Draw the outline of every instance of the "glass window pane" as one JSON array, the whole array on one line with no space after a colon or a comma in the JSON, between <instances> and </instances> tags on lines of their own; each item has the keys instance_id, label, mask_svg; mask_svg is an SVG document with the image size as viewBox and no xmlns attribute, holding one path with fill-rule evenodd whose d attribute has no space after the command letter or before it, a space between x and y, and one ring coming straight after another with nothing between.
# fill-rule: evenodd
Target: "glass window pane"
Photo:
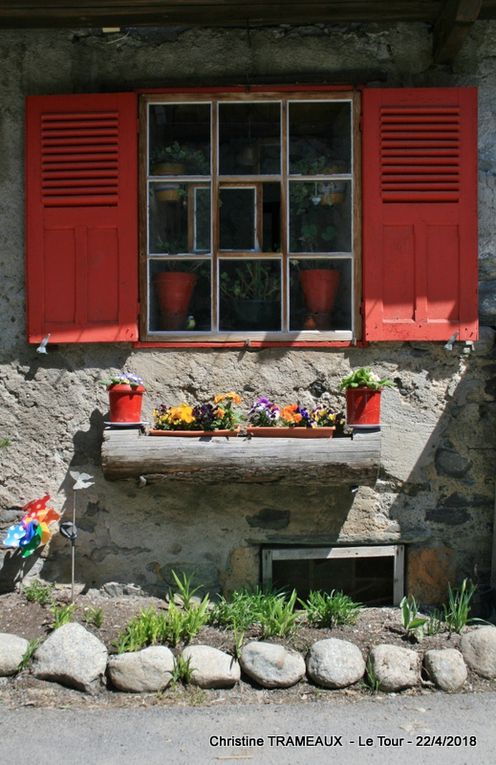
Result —
<instances>
[{"instance_id":1,"label":"glass window pane","mask_svg":"<svg viewBox=\"0 0 496 765\"><path fill-rule=\"evenodd\" d=\"M150 105L149 124L149 171L151 175L159 176L170 175L210 175L210 108L210 104L184 104L173 104Z\"/></svg>"},{"instance_id":2,"label":"glass window pane","mask_svg":"<svg viewBox=\"0 0 496 765\"><path fill-rule=\"evenodd\" d=\"M306 175L351 173L351 104L347 102L327 102L302 102L289 104L289 173Z\"/></svg>"},{"instance_id":3,"label":"glass window pane","mask_svg":"<svg viewBox=\"0 0 496 765\"><path fill-rule=\"evenodd\" d=\"M303 258L301 259L290 259L290 329L294 331L309 330L319 330L323 331L352 329L351 303L352 287L352 260L312 259Z\"/></svg>"},{"instance_id":4,"label":"glass window pane","mask_svg":"<svg viewBox=\"0 0 496 765\"><path fill-rule=\"evenodd\" d=\"M227 260L221 259L219 263L220 303L219 326L221 330L240 331L244 330L261 331L276 331L281 329L281 261L261 259L253 260Z\"/></svg>"},{"instance_id":5,"label":"glass window pane","mask_svg":"<svg viewBox=\"0 0 496 765\"><path fill-rule=\"evenodd\" d=\"M181 260L163 259L161 260L151 260L149 264L150 276L150 331L165 331L184 332L207 331L211 330L211 261L186 259Z\"/></svg>"},{"instance_id":6,"label":"glass window pane","mask_svg":"<svg viewBox=\"0 0 496 765\"><path fill-rule=\"evenodd\" d=\"M260 246L256 241L256 188L224 188L219 190L220 212L220 250L242 251L260 250Z\"/></svg>"},{"instance_id":7,"label":"glass window pane","mask_svg":"<svg viewBox=\"0 0 496 765\"><path fill-rule=\"evenodd\" d=\"M351 202L351 181L338 180L340 181L308 182L293 181L289 183L289 252L351 252L352 227Z\"/></svg>"},{"instance_id":8,"label":"glass window pane","mask_svg":"<svg viewBox=\"0 0 496 765\"><path fill-rule=\"evenodd\" d=\"M248 103L223 103L219 105L219 171L221 175L242 175L279 174L281 165L280 154L280 103Z\"/></svg>"},{"instance_id":9,"label":"glass window pane","mask_svg":"<svg viewBox=\"0 0 496 765\"><path fill-rule=\"evenodd\" d=\"M166 182L150 181L149 208L149 253L154 254L209 253L211 246L211 201L210 184L179 183L171 180Z\"/></svg>"}]
</instances>

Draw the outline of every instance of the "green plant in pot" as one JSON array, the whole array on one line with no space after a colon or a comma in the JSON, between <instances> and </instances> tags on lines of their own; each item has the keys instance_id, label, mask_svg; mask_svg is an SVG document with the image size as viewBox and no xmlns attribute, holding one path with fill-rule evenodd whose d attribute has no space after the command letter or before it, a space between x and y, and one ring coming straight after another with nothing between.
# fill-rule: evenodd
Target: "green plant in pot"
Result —
<instances>
[{"instance_id":1,"label":"green plant in pot","mask_svg":"<svg viewBox=\"0 0 496 765\"><path fill-rule=\"evenodd\" d=\"M261 260L256 261L244 262L232 272L223 271L220 278L220 290L225 300L230 306L232 312L236 318L239 328L259 330L268 330L280 328L280 276L273 273L269 266Z\"/></svg>"},{"instance_id":2,"label":"green plant in pot","mask_svg":"<svg viewBox=\"0 0 496 765\"><path fill-rule=\"evenodd\" d=\"M204 151L175 141L170 145L156 147L150 154L150 167L152 175L181 175L185 174L200 175L209 175L210 171L210 162Z\"/></svg>"},{"instance_id":3,"label":"green plant in pot","mask_svg":"<svg viewBox=\"0 0 496 765\"><path fill-rule=\"evenodd\" d=\"M389 378L379 378L368 366L356 370L340 381L340 390L344 390L346 395L347 424L354 427L371 429L380 427L380 411L382 390L387 387L395 387L394 381Z\"/></svg>"},{"instance_id":4,"label":"green plant in pot","mask_svg":"<svg viewBox=\"0 0 496 765\"><path fill-rule=\"evenodd\" d=\"M110 422L118 424L135 423L141 422L142 399L145 392L142 378L133 373L125 372L113 373L101 383L106 387L109 397Z\"/></svg>"}]
</instances>

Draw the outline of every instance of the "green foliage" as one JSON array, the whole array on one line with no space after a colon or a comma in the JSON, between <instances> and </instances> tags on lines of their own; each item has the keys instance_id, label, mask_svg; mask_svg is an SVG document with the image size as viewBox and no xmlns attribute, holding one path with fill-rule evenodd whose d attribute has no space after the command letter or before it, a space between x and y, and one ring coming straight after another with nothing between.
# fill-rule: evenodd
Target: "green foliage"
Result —
<instances>
[{"instance_id":1,"label":"green foliage","mask_svg":"<svg viewBox=\"0 0 496 765\"><path fill-rule=\"evenodd\" d=\"M380 681L375 672L370 656L366 663L366 667L364 679L365 683L373 694L377 693L380 689Z\"/></svg>"},{"instance_id":2,"label":"green foliage","mask_svg":"<svg viewBox=\"0 0 496 765\"><path fill-rule=\"evenodd\" d=\"M450 632L455 632L460 633L463 627L472 622L480 620L470 619L469 617L471 609L471 601L476 590L477 586L469 579L465 578L458 589L453 590L448 583L448 604L443 606L444 615L444 619Z\"/></svg>"},{"instance_id":3,"label":"green foliage","mask_svg":"<svg viewBox=\"0 0 496 765\"><path fill-rule=\"evenodd\" d=\"M248 627L254 624L260 624L264 614L270 602L280 597L278 594L264 591L258 588L253 591L241 589L232 593L229 600L221 598L212 610L209 620L212 624L237 630L241 630L245 631Z\"/></svg>"},{"instance_id":4,"label":"green foliage","mask_svg":"<svg viewBox=\"0 0 496 765\"><path fill-rule=\"evenodd\" d=\"M171 570L171 574L176 586L183 605L186 610L192 607L192 598L201 588L200 586L192 587L192 581L193 579L192 575L188 576L184 571L179 575L173 570ZM170 599L173 600L173 594L170 593Z\"/></svg>"},{"instance_id":5,"label":"green foliage","mask_svg":"<svg viewBox=\"0 0 496 765\"><path fill-rule=\"evenodd\" d=\"M409 637L419 640L423 639L426 624L429 621L427 617L418 616L418 607L414 596L410 594L410 595L403 597L400 603L400 607L403 627L406 631Z\"/></svg>"},{"instance_id":6,"label":"green foliage","mask_svg":"<svg viewBox=\"0 0 496 765\"><path fill-rule=\"evenodd\" d=\"M273 300L279 294L280 286L280 276L273 272L269 265L260 260L254 260L245 262L234 270L233 274L223 271L220 277L220 289L222 293L231 299L264 300Z\"/></svg>"},{"instance_id":7,"label":"green foliage","mask_svg":"<svg viewBox=\"0 0 496 765\"><path fill-rule=\"evenodd\" d=\"M176 684L180 682L186 684L191 682L193 671L190 665L191 659L189 656L186 660L182 655L176 656L174 667L172 673L172 683Z\"/></svg>"},{"instance_id":8,"label":"green foliage","mask_svg":"<svg viewBox=\"0 0 496 765\"><path fill-rule=\"evenodd\" d=\"M44 606L51 602L54 588L54 584L44 584L38 580L34 580L26 585L23 585L22 592L26 599L30 602L35 602L40 605Z\"/></svg>"},{"instance_id":9,"label":"green foliage","mask_svg":"<svg viewBox=\"0 0 496 765\"><path fill-rule=\"evenodd\" d=\"M332 628L337 625L355 624L361 610L361 604L356 602L350 597L339 591L332 590L331 592L314 591L310 591L307 601L300 601L307 614L308 621L315 626Z\"/></svg>"},{"instance_id":10,"label":"green foliage","mask_svg":"<svg viewBox=\"0 0 496 765\"><path fill-rule=\"evenodd\" d=\"M2 448L6 447L10 445L10 440L6 438L2 437L0 437L0 448Z\"/></svg>"},{"instance_id":11,"label":"green foliage","mask_svg":"<svg viewBox=\"0 0 496 765\"><path fill-rule=\"evenodd\" d=\"M386 378L381 379L374 374L370 368L359 368L346 377L342 379L339 386L340 390L345 390L352 388L365 387L375 391L381 390L386 387L395 387L393 380Z\"/></svg>"},{"instance_id":12,"label":"green foliage","mask_svg":"<svg viewBox=\"0 0 496 765\"><path fill-rule=\"evenodd\" d=\"M158 147L150 154L150 165L154 173L153 166L162 163L168 163L181 164L185 165L185 172L201 175L208 175L210 171L210 162L204 151L193 148L185 145L181 145L178 141L174 141L173 143L167 146Z\"/></svg>"},{"instance_id":13,"label":"green foliage","mask_svg":"<svg viewBox=\"0 0 496 765\"><path fill-rule=\"evenodd\" d=\"M199 605L192 604L186 609L182 609L171 601L166 612L160 612L153 608L144 609L130 621L115 643L118 653L137 651L147 646L168 643L175 646L182 641L189 642L208 621L209 598L205 596Z\"/></svg>"},{"instance_id":14,"label":"green foliage","mask_svg":"<svg viewBox=\"0 0 496 765\"><path fill-rule=\"evenodd\" d=\"M18 666L18 670L19 672L27 669L35 652L40 645L43 641L43 637L39 637L29 641L28 645L24 654Z\"/></svg>"},{"instance_id":15,"label":"green foliage","mask_svg":"<svg viewBox=\"0 0 496 765\"><path fill-rule=\"evenodd\" d=\"M288 599L284 592L274 598L267 599L264 605L260 620L262 628L262 635L264 638L271 637L286 637L292 633L296 625L299 615L295 610L297 598L297 594L294 589Z\"/></svg>"},{"instance_id":16,"label":"green foliage","mask_svg":"<svg viewBox=\"0 0 496 765\"><path fill-rule=\"evenodd\" d=\"M445 625L443 612L435 609L429 614L425 627L425 634L429 636L433 636L439 634L445 630Z\"/></svg>"},{"instance_id":17,"label":"green foliage","mask_svg":"<svg viewBox=\"0 0 496 765\"><path fill-rule=\"evenodd\" d=\"M98 628L102 626L104 619L104 613L102 608L94 607L90 607L85 610L84 620L86 623Z\"/></svg>"},{"instance_id":18,"label":"green foliage","mask_svg":"<svg viewBox=\"0 0 496 765\"><path fill-rule=\"evenodd\" d=\"M63 605L53 604L50 609L53 617L53 620L50 626L54 630L72 621L76 607L76 603L69 603L71 604Z\"/></svg>"},{"instance_id":19,"label":"green foliage","mask_svg":"<svg viewBox=\"0 0 496 765\"><path fill-rule=\"evenodd\" d=\"M233 652L234 656L238 661L244 644L245 635L244 631L239 629L236 626L233 630L234 649Z\"/></svg>"}]
</instances>

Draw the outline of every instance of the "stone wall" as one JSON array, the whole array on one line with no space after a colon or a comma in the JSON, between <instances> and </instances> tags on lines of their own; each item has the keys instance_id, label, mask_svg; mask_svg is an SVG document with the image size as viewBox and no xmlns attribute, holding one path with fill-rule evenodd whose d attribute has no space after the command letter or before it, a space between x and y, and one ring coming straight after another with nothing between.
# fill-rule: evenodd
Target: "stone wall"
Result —
<instances>
[{"instance_id":1,"label":"stone wall","mask_svg":"<svg viewBox=\"0 0 496 765\"><path fill-rule=\"evenodd\" d=\"M431 66L431 30L425 25L274 28L258 30L167 30L131 31L109 36L85 31L0 32L0 221L0 332L1 434L12 442L0 452L0 525L5 527L18 517L19 506L47 491L68 514L72 507L70 468L93 473L96 484L77 497L78 537L77 580L97 585L109 580L135 581L154 593L162 593L170 580L170 568L192 571L211 591L258 583L261 543L323 544L330 543L408 543L407 586L424 601L435 602L444 596L448 579L454 582L467 575L487 583L490 571L494 496L496 367L491 326L496 324L495 284L496 147L494 129L496 106L496 23L477 23L452 68ZM83 92L188 83L276 81L284 79L400 86L478 85L480 89L480 242L482 338L473 350L458 343L450 353L439 343L376 344L362 350L139 350L119 345L60 346L44 357L26 344L24 315L23 150L24 95L31 94ZM248 405L259 392L286 401L298 399L308 404L323 396L342 406L336 385L352 367L371 365L379 374L394 377L399 388L384 391L383 466L376 488L321 490L311 479L297 491L283 485L218 484L199 489L193 484L164 483L139 489L132 481L105 482L100 469L100 445L107 394L97 383L109 369L131 369L145 378L148 391L144 413L149 417L156 402L192 401L229 388L240 392ZM23 570L9 552L4 558L2 580L4 589L23 573L43 571L45 577L67 582L71 570L67 544L58 535L39 559L30 558Z\"/></svg>"}]
</instances>

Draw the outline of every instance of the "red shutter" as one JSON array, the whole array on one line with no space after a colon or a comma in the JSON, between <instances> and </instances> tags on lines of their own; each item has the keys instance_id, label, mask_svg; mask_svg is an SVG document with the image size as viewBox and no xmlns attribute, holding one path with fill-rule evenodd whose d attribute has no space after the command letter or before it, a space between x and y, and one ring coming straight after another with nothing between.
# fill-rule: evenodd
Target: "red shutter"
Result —
<instances>
[{"instance_id":1,"label":"red shutter","mask_svg":"<svg viewBox=\"0 0 496 765\"><path fill-rule=\"evenodd\" d=\"M456 332L459 340L475 340L477 336L477 106L476 88L428 89L372 89L364 92L363 109L363 281L365 338L369 340L446 340Z\"/></svg>"},{"instance_id":2,"label":"red shutter","mask_svg":"<svg viewBox=\"0 0 496 765\"><path fill-rule=\"evenodd\" d=\"M29 342L37 343L50 332L50 343L130 341L137 340L138 268L137 221L137 115L135 94L93 94L89 95L39 96L27 98L26 151L27 241L26 250L28 322Z\"/></svg>"}]
</instances>

